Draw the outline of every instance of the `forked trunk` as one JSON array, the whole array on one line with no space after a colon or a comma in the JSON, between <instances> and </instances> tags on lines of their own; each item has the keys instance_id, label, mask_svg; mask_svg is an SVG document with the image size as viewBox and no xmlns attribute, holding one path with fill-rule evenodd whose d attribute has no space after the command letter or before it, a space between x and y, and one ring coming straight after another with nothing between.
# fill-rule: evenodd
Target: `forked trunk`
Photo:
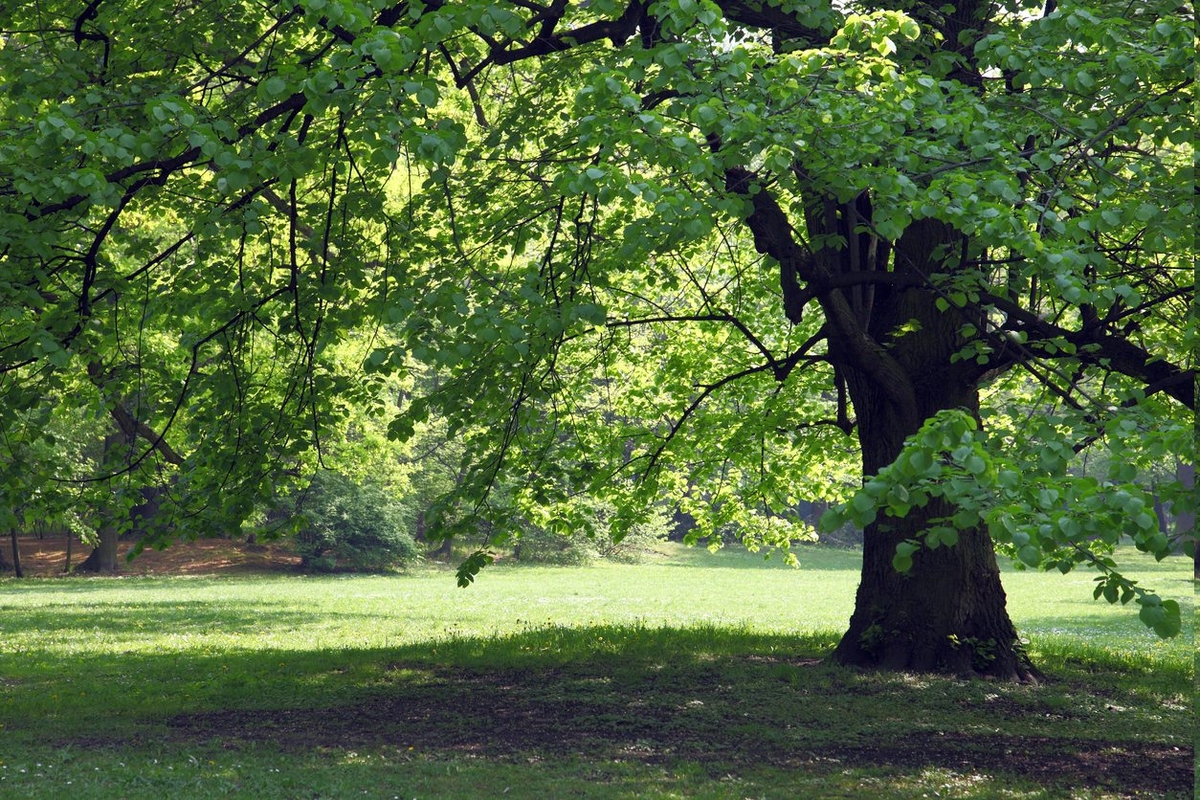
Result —
<instances>
[{"instance_id":1,"label":"forked trunk","mask_svg":"<svg viewBox=\"0 0 1200 800\"><path fill-rule=\"evenodd\" d=\"M834 659L845 664L899 670L988 676L1008 680L1033 680L1039 676L1023 652L1008 613L992 541L985 529L960 531L957 545L917 551L910 572L900 573L892 566L897 544L907 539L921 540L932 519L955 513L943 500L912 508L903 520L881 515L865 532L861 581L850 625L835 652ZM855 412L865 475L873 475L896 459L906 439L927 419L946 408L978 412L978 373L953 357L963 317L937 308L937 295L925 287L878 292L865 325L869 338L883 346L891 372L886 374L846 359L844 373ZM935 223L914 226L897 245L897 263L935 271L937 245L952 240L954 233Z\"/></svg>"}]
</instances>

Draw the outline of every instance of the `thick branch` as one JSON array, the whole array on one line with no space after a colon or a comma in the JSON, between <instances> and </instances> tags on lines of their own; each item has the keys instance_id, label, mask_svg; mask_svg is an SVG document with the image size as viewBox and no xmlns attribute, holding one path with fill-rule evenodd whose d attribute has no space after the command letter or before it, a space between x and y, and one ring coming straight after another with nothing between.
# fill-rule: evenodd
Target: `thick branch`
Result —
<instances>
[{"instance_id":1,"label":"thick branch","mask_svg":"<svg viewBox=\"0 0 1200 800\"><path fill-rule=\"evenodd\" d=\"M741 25L752 28L768 30L785 39L797 40L812 47L828 43L832 35L833 20L828 29L814 28L802 23L794 13L760 0L716 0L726 19Z\"/></svg>"},{"instance_id":2,"label":"thick branch","mask_svg":"<svg viewBox=\"0 0 1200 800\"><path fill-rule=\"evenodd\" d=\"M560 33L553 32L567 11L567 3L557 3L530 22L538 26L539 30L528 44L511 48L495 42L489 42L489 55L478 64L457 78L456 82L460 88L469 84L473 78L489 65L504 65L527 59L564 51L580 45L609 40L616 46L622 46L637 30L638 25L646 11L646 3L635 0L629 3L618 18L595 21Z\"/></svg>"},{"instance_id":3,"label":"thick branch","mask_svg":"<svg viewBox=\"0 0 1200 800\"><path fill-rule=\"evenodd\" d=\"M985 294L982 298L984 305L991 305L1003 312L1028 335L1027 344L1034 344L1038 341L1063 340L1075 346L1078 356L1094 363L1106 358L1109 368L1143 382L1148 390L1164 392L1188 408L1195 411L1195 370L1186 370L1162 358L1157 357L1125 338L1113 335L1102 328L1073 331L1054 325L1010 300Z\"/></svg>"},{"instance_id":4,"label":"thick branch","mask_svg":"<svg viewBox=\"0 0 1200 800\"><path fill-rule=\"evenodd\" d=\"M825 316L831 356L864 373L889 399L902 414L915 413L917 405L914 387L901 367L878 342L874 341L863 329L841 290L831 288L832 271L796 241L787 215L767 189L757 182L754 172L735 167L726 170L726 189L750 199L753 208L745 222L752 232L757 250L776 259L781 264L781 285L784 295L785 314L794 321L799 318L800 309L790 306L806 294L797 281L803 280L812 284ZM909 420L915 430L920 420Z\"/></svg>"}]
</instances>

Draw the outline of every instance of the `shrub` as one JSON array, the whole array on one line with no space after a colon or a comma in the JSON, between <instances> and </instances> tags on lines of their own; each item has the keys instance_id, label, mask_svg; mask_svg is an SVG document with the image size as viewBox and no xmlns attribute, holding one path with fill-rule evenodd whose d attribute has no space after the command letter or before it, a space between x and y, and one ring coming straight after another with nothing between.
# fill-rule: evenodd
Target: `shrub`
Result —
<instances>
[{"instance_id":1,"label":"shrub","mask_svg":"<svg viewBox=\"0 0 1200 800\"><path fill-rule=\"evenodd\" d=\"M653 549L655 544L666 540L673 524L670 514L658 509L652 510L647 520L633 524L620 542L613 542L607 533L615 513L613 505L602 501L583 500L577 513L587 517L578 526L565 530L550 530L537 526L529 526L522 531L516 543L513 557L523 562L569 565L582 565L601 559L629 562L636 562Z\"/></svg>"},{"instance_id":2,"label":"shrub","mask_svg":"<svg viewBox=\"0 0 1200 800\"><path fill-rule=\"evenodd\" d=\"M333 471L322 471L315 475L308 489L293 498L293 509L298 525L293 545L302 559L302 568L325 572L339 569L353 571L378 571L411 563L419 559L420 553L412 536L403 526L401 508L377 483L358 483Z\"/></svg>"}]
</instances>

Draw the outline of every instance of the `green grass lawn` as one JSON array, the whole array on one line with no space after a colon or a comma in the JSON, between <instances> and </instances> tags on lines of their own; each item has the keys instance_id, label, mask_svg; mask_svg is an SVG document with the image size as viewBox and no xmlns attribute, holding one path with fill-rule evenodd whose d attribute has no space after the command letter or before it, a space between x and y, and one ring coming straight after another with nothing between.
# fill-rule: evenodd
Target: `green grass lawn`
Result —
<instances>
[{"instance_id":1,"label":"green grass lawn","mask_svg":"<svg viewBox=\"0 0 1200 800\"><path fill-rule=\"evenodd\" d=\"M500 562L464 591L445 568L427 567L397 576L63 579L0 582L0 797L783 797L1095 797L1191 795L1193 631L1166 643L1141 626L1134 610L1091 601L1091 576L1005 572L1012 615L1051 682L1032 687L846 671L819 663L849 619L859 560L855 552L804 547L799 571L735 550L716 553L675 548L652 564L543 569ZM1140 562L1135 578L1191 608L1191 561Z\"/></svg>"}]
</instances>

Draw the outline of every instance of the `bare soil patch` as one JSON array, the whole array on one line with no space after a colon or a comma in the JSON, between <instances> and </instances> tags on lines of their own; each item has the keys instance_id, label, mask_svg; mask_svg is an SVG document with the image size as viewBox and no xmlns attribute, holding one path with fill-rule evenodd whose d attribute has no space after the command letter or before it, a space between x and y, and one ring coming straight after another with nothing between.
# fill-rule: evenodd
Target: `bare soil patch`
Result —
<instances>
[{"instance_id":1,"label":"bare soil patch","mask_svg":"<svg viewBox=\"0 0 1200 800\"><path fill-rule=\"evenodd\" d=\"M217 741L230 750L252 743L268 743L290 752L332 749L422 750L530 763L557 758L661 764L682 761L709 764L720 771L755 765L822 773L869 765L884 768L939 768L960 774L1015 775L1058 790L1098 790L1124 797L1192 797L1192 750L1158 743L969 733L952 731L887 741L850 736L843 742L817 741L805 745L805 735L782 736L776 727L749 722L742 704L724 702L710 694L703 702L677 703L611 687L600 693L579 692L581 675L508 671L480 673L458 672L412 686L397 685L366 703L330 708L273 710L228 710L175 716L168 722L174 738L186 741Z\"/></svg>"},{"instance_id":2,"label":"bare soil patch","mask_svg":"<svg viewBox=\"0 0 1200 800\"><path fill-rule=\"evenodd\" d=\"M120 561L118 575L184 575L229 574L292 570L298 568L300 559L280 544L250 544L240 540L224 539L202 539L191 542L178 542L163 550L146 549L132 560L125 560L134 544L125 542L119 544ZM67 564L68 541L65 536L48 536L44 538L18 537L21 565L25 576L47 577L64 574ZM76 540L70 544L70 564L73 569L85 560L92 549ZM11 538L3 537L0 541L0 549L5 570L1 574L12 575Z\"/></svg>"}]
</instances>

